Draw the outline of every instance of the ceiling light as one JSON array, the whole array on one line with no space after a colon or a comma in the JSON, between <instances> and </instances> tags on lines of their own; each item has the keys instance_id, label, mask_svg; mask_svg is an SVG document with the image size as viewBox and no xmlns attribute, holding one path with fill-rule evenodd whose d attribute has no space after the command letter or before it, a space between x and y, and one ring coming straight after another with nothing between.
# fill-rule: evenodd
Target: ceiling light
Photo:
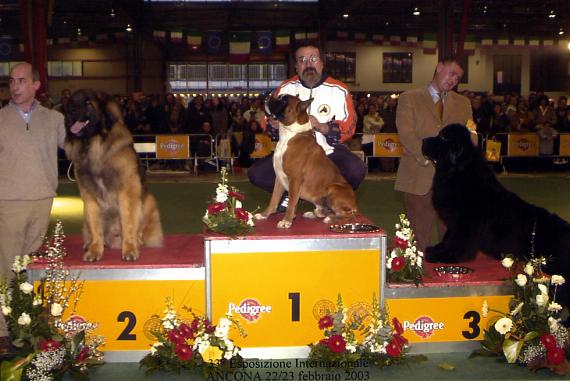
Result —
<instances>
[{"instance_id":1,"label":"ceiling light","mask_svg":"<svg viewBox=\"0 0 570 381\"><path fill-rule=\"evenodd\" d=\"M132 28L130 24L127 24L126 30L127 32L131 32L132 30Z\"/></svg>"},{"instance_id":2,"label":"ceiling light","mask_svg":"<svg viewBox=\"0 0 570 381\"><path fill-rule=\"evenodd\" d=\"M116 14L115 13L114 9L112 8L111 7L110 15L111 17L115 17Z\"/></svg>"},{"instance_id":3,"label":"ceiling light","mask_svg":"<svg viewBox=\"0 0 570 381\"><path fill-rule=\"evenodd\" d=\"M345 13L341 16L346 19L349 18L349 14L347 13Z\"/></svg>"},{"instance_id":4,"label":"ceiling light","mask_svg":"<svg viewBox=\"0 0 570 381\"><path fill-rule=\"evenodd\" d=\"M419 8L417 7L415 7L413 13L414 16L419 16L421 14Z\"/></svg>"},{"instance_id":5,"label":"ceiling light","mask_svg":"<svg viewBox=\"0 0 570 381\"><path fill-rule=\"evenodd\" d=\"M82 35L81 29L79 27L77 30L77 35L80 36Z\"/></svg>"},{"instance_id":6,"label":"ceiling light","mask_svg":"<svg viewBox=\"0 0 570 381\"><path fill-rule=\"evenodd\" d=\"M552 19L556 17L556 15L554 11L555 10L551 10L548 16L548 17Z\"/></svg>"},{"instance_id":7,"label":"ceiling light","mask_svg":"<svg viewBox=\"0 0 570 381\"><path fill-rule=\"evenodd\" d=\"M563 27L562 29L561 27L558 34L561 35L565 34L564 33Z\"/></svg>"},{"instance_id":8,"label":"ceiling light","mask_svg":"<svg viewBox=\"0 0 570 381\"><path fill-rule=\"evenodd\" d=\"M486 5L484 6L483 7L483 14L487 14L488 8Z\"/></svg>"}]
</instances>

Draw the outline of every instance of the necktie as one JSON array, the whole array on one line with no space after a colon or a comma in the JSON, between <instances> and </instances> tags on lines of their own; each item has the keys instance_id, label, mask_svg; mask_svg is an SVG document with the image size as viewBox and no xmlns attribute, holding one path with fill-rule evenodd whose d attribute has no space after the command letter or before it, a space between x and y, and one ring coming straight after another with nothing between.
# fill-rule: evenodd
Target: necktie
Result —
<instances>
[{"instance_id":1,"label":"necktie","mask_svg":"<svg viewBox=\"0 0 570 381\"><path fill-rule=\"evenodd\" d=\"M439 98L435 105L436 105L436 108L438 115L440 118L441 120L443 117L443 105L442 94L439 94Z\"/></svg>"}]
</instances>

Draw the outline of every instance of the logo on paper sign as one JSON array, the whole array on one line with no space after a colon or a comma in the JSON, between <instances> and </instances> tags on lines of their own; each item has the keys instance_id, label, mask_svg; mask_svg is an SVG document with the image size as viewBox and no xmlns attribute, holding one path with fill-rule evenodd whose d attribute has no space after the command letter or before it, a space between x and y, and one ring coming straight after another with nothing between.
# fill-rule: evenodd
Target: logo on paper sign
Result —
<instances>
[{"instance_id":1,"label":"logo on paper sign","mask_svg":"<svg viewBox=\"0 0 570 381\"><path fill-rule=\"evenodd\" d=\"M170 140L172 141L168 141L165 143L160 143L160 147L161 149L173 152L176 152L182 148L183 146L182 144L174 140Z\"/></svg>"},{"instance_id":2,"label":"logo on paper sign","mask_svg":"<svg viewBox=\"0 0 570 381\"><path fill-rule=\"evenodd\" d=\"M271 313L272 310L272 306L265 306L260 304L260 302L255 299L251 298L247 298L242 301L238 306L233 303L229 303L228 308L228 314L236 313L242 316L246 320L250 322L254 322L258 320L262 313Z\"/></svg>"},{"instance_id":3,"label":"logo on paper sign","mask_svg":"<svg viewBox=\"0 0 570 381\"><path fill-rule=\"evenodd\" d=\"M382 143L382 147L388 151L392 152L396 150L398 147L398 143L391 139L387 139Z\"/></svg>"},{"instance_id":4,"label":"logo on paper sign","mask_svg":"<svg viewBox=\"0 0 570 381\"><path fill-rule=\"evenodd\" d=\"M426 339L432 336L436 330L442 330L446 327L443 322L438 323L433 321L433 319L429 317L424 315L417 318L413 323L407 320L403 322L403 329L412 331L418 336L423 339Z\"/></svg>"},{"instance_id":5,"label":"logo on paper sign","mask_svg":"<svg viewBox=\"0 0 570 381\"><path fill-rule=\"evenodd\" d=\"M523 138L524 139L519 140L518 145L519 148L523 151L525 151L529 149L530 147L530 143L528 140Z\"/></svg>"}]
</instances>

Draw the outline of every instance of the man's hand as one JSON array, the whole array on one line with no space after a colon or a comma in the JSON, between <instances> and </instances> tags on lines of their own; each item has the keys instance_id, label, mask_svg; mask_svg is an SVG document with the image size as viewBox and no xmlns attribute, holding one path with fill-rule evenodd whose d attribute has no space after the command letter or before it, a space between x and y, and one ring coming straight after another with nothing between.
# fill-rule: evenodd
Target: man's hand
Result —
<instances>
[{"instance_id":1,"label":"man's hand","mask_svg":"<svg viewBox=\"0 0 570 381\"><path fill-rule=\"evenodd\" d=\"M310 117L309 115L309 120L313 129L320 132L325 135L328 133L329 129L328 125L325 123L320 123L317 118L311 115Z\"/></svg>"}]
</instances>

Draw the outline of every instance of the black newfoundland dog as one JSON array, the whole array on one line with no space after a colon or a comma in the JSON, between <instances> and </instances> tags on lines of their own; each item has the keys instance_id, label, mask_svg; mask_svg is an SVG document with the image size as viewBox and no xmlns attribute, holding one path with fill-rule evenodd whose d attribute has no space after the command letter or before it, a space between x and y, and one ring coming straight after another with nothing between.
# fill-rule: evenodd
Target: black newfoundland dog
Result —
<instances>
[{"instance_id":1,"label":"black newfoundland dog","mask_svg":"<svg viewBox=\"0 0 570 381\"><path fill-rule=\"evenodd\" d=\"M519 258L530 258L533 249L535 256L544 256L549 260L545 269L548 273L562 275L570 282L570 225L558 216L542 208L529 204L502 186L479 150L473 145L469 130L463 125L453 124L442 129L437 137L424 138L422 149L424 155L434 163L436 169L433 184L433 202L435 209L448 228L442 242L426 249L426 260L433 262L457 263L472 260L479 251L498 258L503 254L510 254ZM563 301L569 301L568 296Z\"/></svg>"}]
</instances>

